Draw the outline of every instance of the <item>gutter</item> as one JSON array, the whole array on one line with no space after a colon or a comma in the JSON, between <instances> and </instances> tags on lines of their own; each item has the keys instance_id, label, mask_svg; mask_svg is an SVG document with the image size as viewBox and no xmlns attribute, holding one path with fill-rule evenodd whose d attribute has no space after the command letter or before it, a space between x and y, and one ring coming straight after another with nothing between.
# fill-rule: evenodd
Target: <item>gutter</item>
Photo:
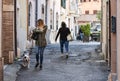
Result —
<instances>
[{"instance_id":1,"label":"gutter","mask_svg":"<svg viewBox=\"0 0 120 81\"><path fill-rule=\"evenodd\" d=\"M111 67L111 1L109 0L109 67Z\"/></svg>"},{"instance_id":2,"label":"gutter","mask_svg":"<svg viewBox=\"0 0 120 81\"><path fill-rule=\"evenodd\" d=\"M38 13L38 0L36 0L36 6L35 17L35 25L37 28L37 22L38 16L37 11Z\"/></svg>"},{"instance_id":3,"label":"gutter","mask_svg":"<svg viewBox=\"0 0 120 81\"><path fill-rule=\"evenodd\" d=\"M15 51L15 57L17 57L17 25L16 21L17 19L16 14L16 10L17 6L16 8L17 3L16 5L17 1L18 0L14 0L14 42L15 40L14 45L15 43L15 49L14 47Z\"/></svg>"}]
</instances>

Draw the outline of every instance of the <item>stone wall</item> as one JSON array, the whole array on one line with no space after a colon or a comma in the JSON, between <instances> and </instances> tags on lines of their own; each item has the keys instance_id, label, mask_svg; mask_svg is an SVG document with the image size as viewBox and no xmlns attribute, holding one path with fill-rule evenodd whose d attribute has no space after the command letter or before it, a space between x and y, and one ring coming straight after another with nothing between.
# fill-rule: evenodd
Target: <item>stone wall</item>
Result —
<instances>
[{"instance_id":1,"label":"stone wall","mask_svg":"<svg viewBox=\"0 0 120 81\"><path fill-rule=\"evenodd\" d=\"M8 63L9 63L9 58L10 60L9 55L9 51L13 51L14 49L14 0L3 0L3 7L2 11L3 9L2 14L2 56L3 54L5 64Z\"/></svg>"}]
</instances>

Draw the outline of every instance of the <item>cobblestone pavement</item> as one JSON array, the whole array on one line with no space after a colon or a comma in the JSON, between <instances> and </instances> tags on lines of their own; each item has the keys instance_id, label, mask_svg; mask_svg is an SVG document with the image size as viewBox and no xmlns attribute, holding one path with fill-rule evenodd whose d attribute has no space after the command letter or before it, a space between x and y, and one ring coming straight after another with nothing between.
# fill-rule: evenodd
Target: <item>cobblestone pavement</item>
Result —
<instances>
[{"instance_id":1,"label":"cobblestone pavement","mask_svg":"<svg viewBox=\"0 0 120 81\"><path fill-rule=\"evenodd\" d=\"M108 72L107 69L107 63L104 62L104 60L102 60L102 58L99 53L95 52L95 50L98 46L100 44L82 44L73 42L71 43L70 44L70 57L67 59L63 57L60 56L60 53L59 44L52 44L47 46L45 50L44 59L43 68L42 70L34 69L35 63L35 48L33 51L32 55L30 56L31 58L30 68L28 69L19 69L21 70L17 73L18 75L16 81L107 81Z\"/></svg>"}]
</instances>

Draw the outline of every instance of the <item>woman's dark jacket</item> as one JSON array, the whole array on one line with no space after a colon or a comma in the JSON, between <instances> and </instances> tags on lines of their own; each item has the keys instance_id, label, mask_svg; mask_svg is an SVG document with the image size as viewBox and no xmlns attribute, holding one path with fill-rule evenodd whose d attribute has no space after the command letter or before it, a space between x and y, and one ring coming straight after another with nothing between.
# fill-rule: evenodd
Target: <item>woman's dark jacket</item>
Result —
<instances>
[{"instance_id":1,"label":"woman's dark jacket","mask_svg":"<svg viewBox=\"0 0 120 81\"><path fill-rule=\"evenodd\" d=\"M36 46L45 47L47 44L45 36L46 35L47 27L48 26L44 26L43 29L43 30L38 29L38 28L34 30L33 31L33 32L37 32L38 34L38 40L36 40Z\"/></svg>"},{"instance_id":2,"label":"woman's dark jacket","mask_svg":"<svg viewBox=\"0 0 120 81\"><path fill-rule=\"evenodd\" d=\"M61 27L58 31L57 35L55 39L56 41L60 33L60 40L67 41L67 35L71 33L70 32L69 28L65 27Z\"/></svg>"}]
</instances>

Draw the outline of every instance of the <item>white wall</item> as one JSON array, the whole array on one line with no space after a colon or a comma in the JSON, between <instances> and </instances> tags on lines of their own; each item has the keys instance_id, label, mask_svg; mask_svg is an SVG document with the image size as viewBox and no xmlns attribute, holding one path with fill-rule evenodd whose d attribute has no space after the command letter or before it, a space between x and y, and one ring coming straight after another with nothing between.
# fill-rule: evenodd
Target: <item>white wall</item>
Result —
<instances>
[{"instance_id":1,"label":"white wall","mask_svg":"<svg viewBox=\"0 0 120 81\"><path fill-rule=\"evenodd\" d=\"M68 0L67 3L67 8L66 6L67 15L66 13L67 20L70 19L70 27L71 33L74 39L76 39L76 35L74 35L78 32L78 28L77 23L74 22L74 16L76 18L78 14L78 6L77 8L78 3L74 0ZM75 31L75 27L77 27L76 29ZM69 23L69 21L66 22ZM70 14L69 15L69 13L70 13Z\"/></svg>"},{"instance_id":2,"label":"white wall","mask_svg":"<svg viewBox=\"0 0 120 81\"><path fill-rule=\"evenodd\" d=\"M0 0L0 57L2 57L2 56L1 52L2 53L1 49L2 51L1 47L3 47L1 45L2 41L1 43L2 35L1 37L2 30L1 32L2 28L2 0Z\"/></svg>"},{"instance_id":3,"label":"white wall","mask_svg":"<svg viewBox=\"0 0 120 81\"><path fill-rule=\"evenodd\" d=\"M102 24L102 42L101 40L102 44L102 53L104 54L105 58L106 58L106 53L107 49L106 51L107 46L107 42L105 41L107 41L106 37L107 39L106 35L107 37L107 32L105 31L107 31L106 27L107 29L107 25L106 18L107 18L106 13L106 1L103 0L103 11ZM106 60L108 59L104 59Z\"/></svg>"},{"instance_id":4,"label":"white wall","mask_svg":"<svg viewBox=\"0 0 120 81\"><path fill-rule=\"evenodd\" d=\"M72 15L70 18L70 30L73 37L73 39L77 38L75 36L75 28L74 17Z\"/></svg>"},{"instance_id":5,"label":"white wall","mask_svg":"<svg viewBox=\"0 0 120 81\"><path fill-rule=\"evenodd\" d=\"M47 39L49 42L50 43L55 43L55 38L58 30L56 29L56 13L58 13L58 29L60 28L61 24L60 11L60 0L53 0L48 0L47 11L47 22L48 30L47 35ZM52 18L52 21L55 22L51 24L53 25L54 23L54 28L52 29L50 29L50 19ZM52 8L52 15L54 16L54 20L53 18L52 16L51 18L50 11ZM54 1L55 4L53 6L53 1ZM53 10L54 8L54 12ZM58 38L58 40L59 40L59 39Z\"/></svg>"},{"instance_id":6,"label":"white wall","mask_svg":"<svg viewBox=\"0 0 120 81\"><path fill-rule=\"evenodd\" d=\"M56 27L56 13L58 13L58 29L61 25L60 18L60 0L55 0L55 11L54 16L55 14L54 21L55 19L54 27ZM56 28L55 29L56 31Z\"/></svg>"},{"instance_id":7,"label":"white wall","mask_svg":"<svg viewBox=\"0 0 120 81\"><path fill-rule=\"evenodd\" d=\"M35 27L35 12L36 8L35 10L36 6L36 0L29 0L28 5L31 3L31 10L30 8L31 12L30 11L31 15L31 17L30 15L31 19L30 22L31 20L30 27Z\"/></svg>"},{"instance_id":8,"label":"white wall","mask_svg":"<svg viewBox=\"0 0 120 81\"><path fill-rule=\"evenodd\" d=\"M38 16L38 19L43 19L45 22L45 0L38 0L38 5L37 3L38 7L38 14L37 12ZM42 5L44 5L44 16L42 13Z\"/></svg>"},{"instance_id":9,"label":"white wall","mask_svg":"<svg viewBox=\"0 0 120 81\"><path fill-rule=\"evenodd\" d=\"M21 52L25 50L26 50L27 36L27 1L25 0L17 0L17 15L16 13L17 17L17 47L21 49Z\"/></svg>"}]
</instances>

